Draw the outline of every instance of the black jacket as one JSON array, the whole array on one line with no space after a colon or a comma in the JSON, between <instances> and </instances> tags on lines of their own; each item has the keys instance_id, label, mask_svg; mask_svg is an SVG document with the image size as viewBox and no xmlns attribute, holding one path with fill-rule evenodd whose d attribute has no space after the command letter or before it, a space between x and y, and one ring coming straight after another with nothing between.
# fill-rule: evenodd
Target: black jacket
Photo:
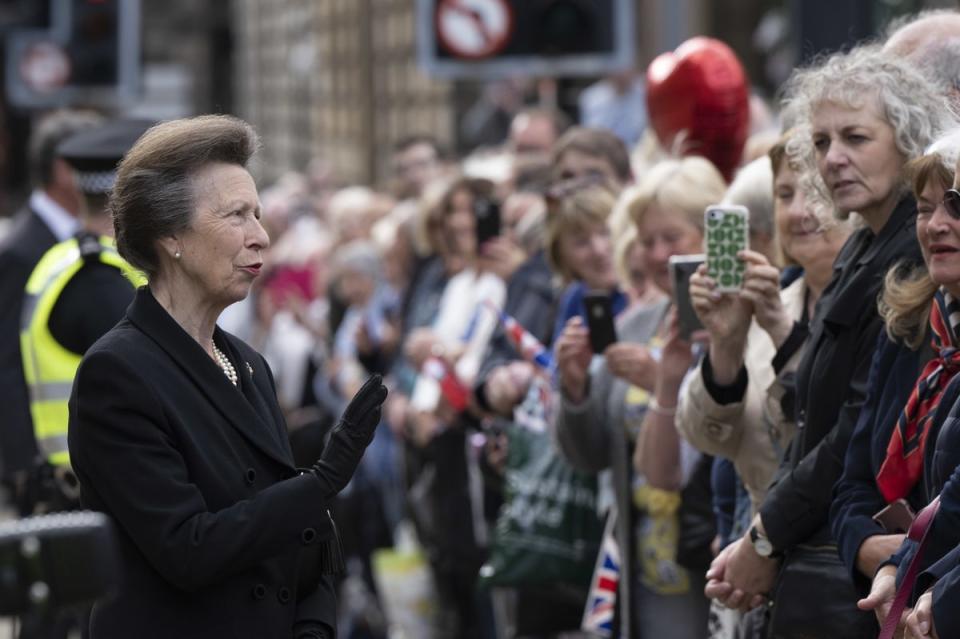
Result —
<instances>
[{"instance_id":1,"label":"black jacket","mask_svg":"<svg viewBox=\"0 0 960 639\"><path fill-rule=\"evenodd\" d=\"M876 476L886 457L886 451L896 424L923 368L933 355L932 349L925 343L921 348L914 350L899 342L892 341L884 332L879 338L870 373L869 394L849 443L842 475L835 488L835 496L830 510L831 526L841 558L849 570L855 584L864 595L869 588L872 576L863 576L856 566L857 554L863 542L872 535L886 534L886 530L871 518L887 504L877 485ZM923 485L921 480L906 497L915 512L925 505ZM929 425L931 438L927 447L932 450L938 423L934 421ZM956 388L960 381L960 376L951 381L950 388ZM947 400L955 392L948 389L941 398Z\"/></svg>"},{"instance_id":2,"label":"black jacket","mask_svg":"<svg viewBox=\"0 0 960 639\"><path fill-rule=\"evenodd\" d=\"M848 444L866 396L868 373L882 323L877 311L877 300L885 274L893 265L904 261L917 264L922 260L915 230L915 201L909 196L901 200L878 235L866 228L859 230L849 238L835 261L833 277L818 302L810 327L810 336L802 359L796 372L796 413L797 432L786 453L773 485L760 509L763 524L774 548L783 549L802 543L829 543L831 537L828 520L834 485L840 477Z\"/></svg>"},{"instance_id":3,"label":"black jacket","mask_svg":"<svg viewBox=\"0 0 960 639\"><path fill-rule=\"evenodd\" d=\"M69 443L72 463L80 481L83 506L111 515L117 527L125 578L116 597L96 604L91 618L90 638L235 638L292 637L298 620L335 627L335 603L329 571L338 562L336 538L317 477L295 470L271 374L264 359L240 340L217 329L213 339L232 361L239 375L239 387L234 387L220 369L159 304L147 288L141 288L123 320L88 350L78 371L70 401Z\"/></svg>"},{"instance_id":4,"label":"black jacket","mask_svg":"<svg viewBox=\"0 0 960 639\"><path fill-rule=\"evenodd\" d=\"M23 372L19 337L22 305L26 283L35 266L44 253L56 243L56 238L40 217L27 206L15 215L11 229L0 245L0 353L0 404L3 408L0 421L0 473L8 480L13 473L31 468L37 452L29 406L29 396Z\"/></svg>"}]
</instances>

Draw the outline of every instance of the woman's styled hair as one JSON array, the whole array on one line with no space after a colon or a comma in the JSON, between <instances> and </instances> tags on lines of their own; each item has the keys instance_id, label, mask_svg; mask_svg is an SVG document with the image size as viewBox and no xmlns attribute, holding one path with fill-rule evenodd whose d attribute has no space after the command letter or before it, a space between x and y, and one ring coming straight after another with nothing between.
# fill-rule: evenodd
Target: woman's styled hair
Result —
<instances>
[{"instance_id":1,"label":"woman's styled hair","mask_svg":"<svg viewBox=\"0 0 960 639\"><path fill-rule=\"evenodd\" d=\"M885 323L887 332L891 339L900 339L912 349L919 349L925 338L932 301L939 285L931 279L925 265L908 268L898 264L886 274L882 293L878 302L879 312ZM928 148L926 154L908 163L905 172L915 197L919 198L927 185L934 184L944 189L950 188L954 181L958 154L960 150L960 129L953 129Z\"/></svg>"},{"instance_id":2,"label":"woman's styled hair","mask_svg":"<svg viewBox=\"0 0 960 639\"><path fill-rule=\"evenodd\" d=\"M637 185L624 193L624 205L635 225L639 226L651 205L655 204L668 211L680 213L684 220L702 231L704 227L704 212L707 207L720 202L726 190L726 183L717 168L708 160L701 157L691 156L680 159L664 160L650 168Z\"/></svg>"},{"instance_id":3,"label":"woman's styled hair","mask_svg":"<svg viewBox=\"0 0 960 639\"><path fill-rule=\"evenodd\" d=\"M808 128L814 111L826 101L856 109L871 105L876 106L878 113L892 128L895 146L906 162L922 155L925 148L943 132L956 126L958 118L944 91L903 58L872 44L856 47L848 52L835 53L795 72L787 82L784 91L784 109L799 127ZM812 145L812 135L805 139L796 138L792 145ZM833 214L844 219L847 213L833 207ZM904 179L902 186L904 193L909 187Z\"/></svg>"},{"instance_id":4,"label":"woman's styled hair","mask_svg":"<svg viewBox=\"0 0 960 639\"><path fill-rule=\"evenodd\" d=\"M791 108L798 107L800 119L809 121L812 113L820 103L829 102L859 108L875 99L880 114L892 127L897 148L907 160L919 157L929 145L943 132L957 125L957 117L943 91L905 60L874 45L863 45L846 52L834 53L818 64L796 71L787 82L785 93Z\"/></svg>"},{"instance_id":5,"label":"woman's styled hair","mask_svg":"<svg viewBox=\"0 0 960 639\"><path fill-rule=\"evenodd\" d=\"M194 192L192 178L198 170L212 163L224 163L246 167L259 145L259 138L251 126L238 118L221 115L208 115L160 123L148 130L128 152L118 167L117 178L110 200L118 251L131 264L153 278L160 266L154 242L189 228L194 214Z\"/></svg>"},{"instance_id":6,"label":"woman's styled hair","mask_svg":"<svg viewBox=\"0 0 960 639\"><path fill-rule=\"evenodd\" d=\"M616 202L615 188L605 180L592 176L586 176L559 182L553 185L546 194L547 205L545 242L546 256L551 269L566 281L576 280L577 276L565 262L561 253L561 241L564 236L598 227L606 227L611 212Z\"/></svg>"}]
</instances>

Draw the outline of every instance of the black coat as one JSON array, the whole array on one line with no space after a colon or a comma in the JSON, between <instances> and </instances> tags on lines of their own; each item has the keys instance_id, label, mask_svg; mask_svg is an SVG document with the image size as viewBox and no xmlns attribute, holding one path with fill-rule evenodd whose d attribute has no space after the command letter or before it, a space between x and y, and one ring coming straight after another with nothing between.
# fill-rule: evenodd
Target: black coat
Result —
<instances>
[{"instance_id":1,"label":"black coat","mask_svg":"<svg viewBox=\"0 0 960 639\"><path fill-rule=\"evenodd\" d=\"M823 544L831 541L828 518L835 483L841 476L846 450L866 397L868 374L882 324L877 309L877 300L886 273L896 263L920 264L922 260L915 229L915 202L909 195L899 203L883 228L876 236L867 228L855 232L844 245L834 264L834 274L819 301L811 323L806 349L796 372L796 432L772 486L760 510L765 529L775 547L782 549L805 543Z\"/></svg>"},{"instance_id":2,"label":"black coat","mask_svg":"<svg viewBox=\"0 0 960 639\"><path fill-rule=\"evenodd\" d=\"M235 388L209 356L158 303L147 288L141 288L122 321L89 349L78 371L70 401L69 443L72 463L80 481L83 507L107 513L116 524L124 566L124 581L116 598L94 605L90 638L289 638L297 621L310 620L335 628L335 606L330 575L320 575L338 562L336 535L316 476L295 469L271 374L264 359L241 341L217 328L213 339L232 361L240 379Z\"/></svg>"},{"instance_id":3,"label":"black coat","mask_svg":"<svg viewBox=\"0 0 960 639\"><path fill-rule=\"evenodd\" d=\"M0 404L3 408L0 420L0 461L3 478L10 478L11 474L31 467L37 452L30 413L29 396L23 372L19 337L22 305L27 280L43 254L56 243L56 238L40 217L27 206L15 215L11 229L0 245L0 343Z\"/></svg>"},{"instance_id":4,"label":"black coat","mask_svg":"<svg viewBox=\"0 0 960 639\"><path fill-rule=\"evenodd\" d=\"M869 589L872 576L864 576L856 566L857 552L869 536L886 534L886 530L871 517L888 504L877 485L876 477L886 458L886 451L894 429L924 367L934 354L926 338L921 348L914 350L899 342L891 341L885 332L880 337L873 360L869 380L869 394L849 443L842 475L835 488L835 496L831 508L831 528L837 542L840 555L858 588L865 594ZM924 499L923 481L919 481L905 498L916 512L928 502ZM936 416L944 405L941 401L930 425L928 449L932 449L940 423ZM960 387L960 377L956 377L940 398L949 402Z\"/></svg>"}]
</instances>

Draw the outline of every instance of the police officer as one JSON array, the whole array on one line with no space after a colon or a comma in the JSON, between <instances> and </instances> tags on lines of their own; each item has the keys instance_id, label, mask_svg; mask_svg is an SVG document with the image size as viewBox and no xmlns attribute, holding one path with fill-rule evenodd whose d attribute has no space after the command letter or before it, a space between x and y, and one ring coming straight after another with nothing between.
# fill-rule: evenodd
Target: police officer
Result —
<instances>
[{"instance_id":1,"label":"police officer","mask_svg":"<svg viewBox=\"0 0 960 639\"><path fill-rule=\"evenodd\" d=\"M30 408L40 458L23 509L39 512L72 508L77 505L78 491L70 470L67 444L68 400L74 377L84 352L120 320L133 297L136 286L145 283L141 275L121 258L114 247L112 220L107 207L109 192L113 185L116 166L126 152L150 125L142 121L112 121L74 135L61 143L56 152L75 170L76 182L83 197L79 216L81 230L73 237L52 247L41 258L27 282L21 319L21 346L24 374L30 395Z\"/></svg>"}]
</instances>

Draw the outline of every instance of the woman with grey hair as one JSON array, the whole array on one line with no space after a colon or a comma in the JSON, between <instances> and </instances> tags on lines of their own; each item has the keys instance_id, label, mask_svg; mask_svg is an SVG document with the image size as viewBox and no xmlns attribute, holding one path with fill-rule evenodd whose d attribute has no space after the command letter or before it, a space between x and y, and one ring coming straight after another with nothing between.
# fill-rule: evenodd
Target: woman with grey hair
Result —
<instances>
[{"instance_id":1,"label":"woman with grey hair","mask_svg":"<svg viewBox=\"0 0 960 639\"><path fill-rule=\"evenodd\" d=\"M916 264L922 261L915 233L916 204L907 187L902 169L956 119L941 92L918 72L898 58L870 45L830 56L822 65L797 71L787 88L802 123L810 123L810 138L818 169L837 212L843 219L856 212L865 224L849 238L835 261L833 277L823 293L808 327L787 339L806 339L806 346L796 370L792 405L798 430L748 532L719 555L708 574L707 594L732 607L754 607L770 596L771 635L786 637L815 636L875 637L876 619L856 608L857 596L851 578L838 557L828 518L834 485L840 476L848 443L865 401L870 364L883 323L877 311L877 300L884 274L896 263Z\"/></svg>"},{"instance_id":2,"label":"woman with grey hair","mask_svg":"<svg viewBox=\"0 0 960 639\"><path fill-rule=\"evenodd\" d=\"M342 568L339 544L326 504L348 483L373 435L387 391L377 375L369 380L348 405L319 460L308 470L295 468L271 372L264 358L244 343L216 326L222 309L246 297L261 268L269 240L261 225L257 190L246 166L259 141L247 123L227 116L207 116L161 123L145 133L121 162L111 200L119 253L148 276L148 285L139 289L124 319L86 352L77 374L69 404L69 447L83 506L114 518L124 570L123 584L115 597L94 604L89 631L91 639L195 637L294 637L298 639L336 636L336 606L331 575Z\"/></svg>"}]
</instances>

